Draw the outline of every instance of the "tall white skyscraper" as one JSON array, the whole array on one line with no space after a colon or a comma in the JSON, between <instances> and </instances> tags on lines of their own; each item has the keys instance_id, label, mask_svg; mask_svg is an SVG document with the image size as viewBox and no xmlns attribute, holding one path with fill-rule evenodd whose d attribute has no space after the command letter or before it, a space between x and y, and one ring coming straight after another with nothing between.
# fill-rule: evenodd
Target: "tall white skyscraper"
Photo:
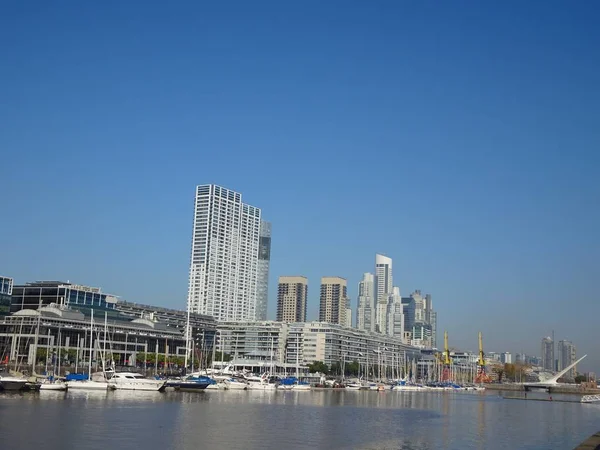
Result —
<instances>
[{"instance_id":1,"label":"tall white skyscraper","mask_svg":"<svg viewBox=\"0 0 600 450\"><path fill-rule=\"evenodd\" d=\"M405 329L404 316L404 304L403 306L399 287L393 287L393 292L389 299L387 318L388 321L386 330L388 335L403 338Z\"/></svg>"},{"instance_id":2,"label":"tall white skyscraper","mask_svg":"<svg viewBox=\"0 0 600 450\"><path fill-rule=\"evenodd\" d=\"M359 282L358 289L357 318L356 327L361 330L375 331L375 278L373 274L369 273L365 273L362 280Z\"/></svg>"},{"instance_id":3,"label":"tall white skyscraper","mask_svg":"<svg viewBox=\"0 0 600 450\"><path fill-rule=\"evenodd\" d=\"M389 297L393 292L392 259L380 254L376 254L375 292L377 301L376 308L376 331L383 334L387 334L387 328L388 322L387 317Z\"/></svg>"},{"instance_id":4,"label":"tall white skyscraper","mask_svg":"<svg viewBox=\"0 0 600 450\"><path fill-rule=\"evenodd\" d=\"M213 184L196 186L194 221L188 295L188 307L191 312L210 315L221 321L237 321L256 320L260 228L261 224L261 209L242 203L241 194Z\"/></svg>"},{"instance_id":5,"label":"tall white skyscraper","mask_svg":"<svg viewBox=\"0 0 600 450\"><path fill-rule=\"evenodd\" d=\"M566 340L560 340L558 343L558 370L561 371L576 361L576 349L575 345L571 342ZM565 375L569 377L575 377L576 368L571 368Z\"/></svg>"},{"instance_id":6,"label":"tall white skyscraper","mask_svg":"<svg viewBox=\"0 0 600 450\"><path fill-rule=\"evenodd\" d=\"M259 239L258 272L257 302L256 311L256 320L263 321L267 319L268 293L269 270L270 262L271 230L271 222L261 221Z\"/></svg>"}]
</instances>

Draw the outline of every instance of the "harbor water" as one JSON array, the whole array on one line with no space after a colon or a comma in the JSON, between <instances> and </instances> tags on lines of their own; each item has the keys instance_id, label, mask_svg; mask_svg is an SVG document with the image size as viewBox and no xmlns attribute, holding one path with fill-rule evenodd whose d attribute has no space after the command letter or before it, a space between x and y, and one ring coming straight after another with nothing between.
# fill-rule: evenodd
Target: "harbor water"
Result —
<instances>
[{"instance_id":1,"label":"harbor water","mask_svg":"<svg viewBox=\"0 0 600 450\"><path fill-rule=\"evenodd\" d=\"M600 405L569 402L567 396L549 401L536 401L531 396L527 399L504 398L494 392L392 392L323 390L305 392L283 391L206 391L201 393L116 391L112 392L48 392L0 395L0 448L13 450L38 449L65 449L94 450L139 448L184 450L211 449L400 449L406 450L445 449L571 449L600 429Z\"/></svg>"}]
</instances>

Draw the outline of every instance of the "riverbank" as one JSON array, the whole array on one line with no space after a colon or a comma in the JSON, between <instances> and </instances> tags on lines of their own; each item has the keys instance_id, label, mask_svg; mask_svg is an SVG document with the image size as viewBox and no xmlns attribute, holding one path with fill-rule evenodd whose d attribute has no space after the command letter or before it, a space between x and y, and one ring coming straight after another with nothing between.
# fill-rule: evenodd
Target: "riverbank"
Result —
<instances>
[{"instance_id":1,"label":"riverbank","mask_svg":"<svg viewBox=\"0 0 600 450\"><path fill-rule=\"evenodd\" d=\"M577 446L575 450L594 450L600 447L600 431L589 438L578 446Z\"/></svg>"},{"instance_id":2,"label":"riverbank","mask_svg":"<svg viewBox=\"0 0 600 450\"><path fill-rule=\"evenodd\" d=\"M550 392L555 393L565 394L582 395L595 395L600 394L600 389L583 389L578 386L573 387L563 386L551 387ZM525 390L522 384L485 384L486 390L493 391L523 391Z\"/></svg>"}]
</instances>

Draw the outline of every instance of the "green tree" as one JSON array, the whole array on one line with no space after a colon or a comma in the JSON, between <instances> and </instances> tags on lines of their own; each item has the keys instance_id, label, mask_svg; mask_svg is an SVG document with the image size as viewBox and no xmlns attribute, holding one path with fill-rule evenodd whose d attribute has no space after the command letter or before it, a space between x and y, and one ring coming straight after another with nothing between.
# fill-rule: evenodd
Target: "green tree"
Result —
<instances>
[{"instance_id":1,"label":"green tree","mask_svg":"<svg viewBox=\"0 0 600 450\"><path fill-rule=\"evenodd\" d=\"M324 362L320 361L316 361L308 365L309 372L311 373L315 373L319 372L320 373L327 374L329 373L329 369L327 365Z\"/></svg>"},{"instance_id":2,"label":"green tree","mask_svg":"<svg viewBox=\"0 0 600 450\"><path fill-rule=\"evenodd\" d=\"M587 381L587 377L584 375L577 375L575 378L575 383L580 384L583 382Z\"/></svg>"},{"instance_id":3,"label":"green tree","mask_svg":"<svg viewBox=\"0 0 600 450\"><path fill-rule=\"evenodd\" d=\"M341 367L341 363L339 362L333 362L331 365L330 369L330 373L333 375L341 375L342 370Z\"/></svg>"},{"instance_id":4,"label":"green tree","mask_svg":"<svg viewBox=\"0 0 600 450\"><path fill-rule=\"evenodd\" d=\"M346 365L346 370L345 368L346 375L357 376L359 375L360 366L359 361L355 360Z\"/></svg>"}]
</instances>

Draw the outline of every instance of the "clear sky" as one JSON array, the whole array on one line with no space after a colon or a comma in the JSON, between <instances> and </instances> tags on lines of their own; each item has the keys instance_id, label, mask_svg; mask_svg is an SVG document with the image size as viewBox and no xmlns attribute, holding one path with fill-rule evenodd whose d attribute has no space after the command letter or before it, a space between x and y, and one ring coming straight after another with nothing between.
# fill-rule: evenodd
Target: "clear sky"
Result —
<instances>
[{"instance_id":1,"label":"clear sky","mask_svg":"<svg viewBox=\"0 0 600 450\"><path fill-rule=\"evenodd\" d=\"M19 282L57 278L97 286L131 301L185 308L195 184L215 183L241 192L245 201L261 208L273 227L269 317L274 318L277 276L299 274L309 277L309 319L317 319L320 276L346 276L354 307L361 273L373 270L376 251L394 258L394 278L404 296L416 288L432 294L439 317L439 334L448 329L452 345L476 351L478 330L483 331L487 350L540 354L541 338L555 330L556 338L574 340L579 354L591 353L584 368L600 371L599 333L600 225L600 7L593 1L570 2L383 2L193 2L4 2L0 15L0 192L3 204L0 226L0 271Z\"/></svg>"}]
</instances>

